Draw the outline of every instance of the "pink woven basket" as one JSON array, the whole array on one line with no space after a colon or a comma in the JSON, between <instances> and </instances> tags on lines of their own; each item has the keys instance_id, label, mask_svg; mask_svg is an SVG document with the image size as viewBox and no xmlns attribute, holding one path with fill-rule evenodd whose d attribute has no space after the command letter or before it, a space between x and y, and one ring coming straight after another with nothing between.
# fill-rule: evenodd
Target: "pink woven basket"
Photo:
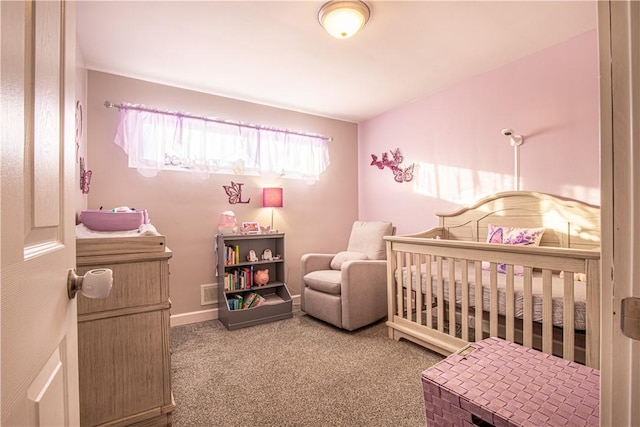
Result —
<instances>
[{"instance_id":1,"label":"pink woven basket","mask_svg":"<svg viewBox=\"0 0 640 427\"><path fill-rule=\"evenodd\" d=\"M422 372L422 382L427 424L431 426L565 426L599 426L599 371L585 366L496 338L489 338L472 344L461 351L453 354L432 367Z\"/></svg>"}]
</instances>

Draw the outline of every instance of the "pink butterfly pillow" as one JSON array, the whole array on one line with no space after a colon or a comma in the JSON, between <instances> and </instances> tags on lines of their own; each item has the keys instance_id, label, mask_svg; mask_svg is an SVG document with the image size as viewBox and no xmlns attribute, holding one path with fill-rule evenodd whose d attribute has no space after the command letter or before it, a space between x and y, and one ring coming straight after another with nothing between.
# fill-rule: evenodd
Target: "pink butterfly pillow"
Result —
<instances>
[{"instance_id":1,"label":"pink butterfly pillow","mask_svg":"<svg viewBox=\"0 0 640 427\"><path fill-rule=\"evenodd\" d=\"M530 245L539 246L541 240L545 229L543 228L529 228L507 227L502 227L489 224L487 238L487 243L493 243L517 245ZM524 275L524 270L523 266L514 266L514 275ZM506 264L497 263L497 269L499 273L506 273ZM483 260L482 265L483 270L490 270L490 263Z\"/></svg>"}]
</instances>

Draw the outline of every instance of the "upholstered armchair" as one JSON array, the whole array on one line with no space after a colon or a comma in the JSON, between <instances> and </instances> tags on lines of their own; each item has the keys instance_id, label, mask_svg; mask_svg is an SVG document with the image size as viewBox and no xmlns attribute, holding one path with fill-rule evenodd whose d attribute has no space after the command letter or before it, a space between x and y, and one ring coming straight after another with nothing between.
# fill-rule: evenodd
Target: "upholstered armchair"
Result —
<instances>
[{"instance_id":1,"label":"upholstered armchair","mask_svg":"<svg viewBox=\"0 0 640 427\"><path fill-rule=\"evenodd\" d=\"M365 222L357 221L353 224L346 251L335 254L308 253L302 256L301 261L302 284L301 295L301 310L307 314L343 329L351 331L370 324L384 318L387 314L386 251L384 236L394 234L395 229L390 222Z\"/></svg>"}]
</instances>

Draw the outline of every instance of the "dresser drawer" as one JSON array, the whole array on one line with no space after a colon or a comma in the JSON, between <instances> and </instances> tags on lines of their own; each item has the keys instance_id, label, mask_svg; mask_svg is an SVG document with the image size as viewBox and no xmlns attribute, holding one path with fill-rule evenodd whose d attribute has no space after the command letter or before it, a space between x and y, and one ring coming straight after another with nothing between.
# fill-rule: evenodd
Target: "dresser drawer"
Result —
<instances>
[{"instance_id":1,"label":"dresser drawer","mask_svg":"<svg viewBox=\"0 0 640 427\"><path fill-rule=\"evenodd\" d=\"M168 300L163 291L167 287L165 270L167 266L167 261L147 261L124 264L110 264L81 267L77 269L79 276L94 268L105 268L113 270L113 285L109 296L104 299L93 299L85 297L79 292L78 305L78 314L94 313L104 311L158 304Z\"/></svg>"}]
</instances>

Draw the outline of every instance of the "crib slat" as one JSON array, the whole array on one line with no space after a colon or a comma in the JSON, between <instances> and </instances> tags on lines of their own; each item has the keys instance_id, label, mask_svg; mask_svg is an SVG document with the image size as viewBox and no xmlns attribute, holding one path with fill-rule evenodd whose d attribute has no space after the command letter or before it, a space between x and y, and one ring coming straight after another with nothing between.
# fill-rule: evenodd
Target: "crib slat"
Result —
<instances>
[{"instance_id":1,"label":"crib slat","mask_svg":"<svg viewBox=\"0 0 640 427\"><path fill-rule=\"evenodd\" d=\"M413 300L412 296L413 292L412 290L413 284L413 280L411 256L412 255L409 251L404 253L405 270L407 273L407 283L405 291L404 299L406 306L406 317L409 321L413 321L412 312L413 314Z\"/></svg>"},{"instance_id":2,"label":"crib slat","mask_svg":"<svg viewBox=\"0 0 640 427\"><path fill-rule=\"evenodd\" d=\"M482 308L483 304L482 291L482 263L479 261L475 261L475 286L474 290L475 298L475 308L474 312L475 318L475 341L480 341L483 339L482 322Z\"/></svg>"},{"instance_id":3,"label":"crib slat","mask_svg":"<svg viewBox=\"0 0 640 427\"><path fill-rule=\"evenodd\" d=\"M449 317L449 334L455 337L456 331L456 285L455 274L456 258L450 258L446 261L448 261L449 274L448 281Z\"/></svg>"},{"instance_id":4,"label":"crib slat","mask_svg":"<svg viewBox=\"0 0 640 427\"><path fill-rule=\"evenodd\" d=\"M490 316L490 323L489 328L491 337L498 337L498 300L497 277L497 264L493 262L490 265L490 300L489 304Z\"/></svg>"},{"instance_id":5,"label":"crib slat","mask_svg":"<svg viewBox=\"0 0 640 427\"><path fill-rule=\"evenodd\" d=\"M404 317L403 289L403 282L404 268L402 260L403 258L401 252L396 252L396 259L397 269L399 276L399 282L397 286L396 294L397 298L396 305L397 303L397 311L396 315L400 317ZM409 284L411 279L410 272L406 272L407 276L407 283Z\"/></svg>"},{"instance_id":6,"label":"crib slat","mask_svg":"<svg viewBox=\"0 0 640 427\"><path fill-rule=\"evenodd\" d=\"M414 259L416 271L416 285L415 296L416 318L415 320L418 325L422 325L422 317L423 299L422 287L423 283L421 267L421 262L423 257L419 254L414 254Z\"/></svg>"},{"instance_id":7,"label":"crib slat","mask_svg":"<svg viewBox=\"0 0 640 427\"><path fill-rule=\"evenodd\" d=\"M444 299L444 292L443 269L443 258L439 256L436 256L436 269L437 273L436 282L437 306L437 330L443 333L444 329L444 308L445 304Z\"/></svg>"},{"instance_id":8,"label":"crib slat","mask_svg":"<svg viewBox=\"0 0 640 427\"><path fill-rule=\"evenodd\" d=\"M387 265L387 304L388 322L393 322L396 313L394 310L394 295L396 295L402 287L402 273L397 264L397 258L392 255L392 244L388 240L386 243L386 250L388 262ZM389 327L388 331L389 339L394 337L393 328ZM396 279L398 273L400 273L400 278ZM395 301L397 305L397 298Z\"/></svg>"},{"instance_id":9,"label":"crib slat","mask_svg":"<svg viewBox=\"0 0 640 427\"><path fill-rule=\"evenodd\" d=\"M468 260L463 259L461 263L462 265L461 294L462 292L461 301L461 315L462 339L465 341L469 341L469 297L468 264Z\"/></svg>"},{"instance_id":10,"label":"crib slat","mask_svg":"<svg viewBox=\"0 0 640 427\"><path fill-rule=\"evenodd\" d=\"M542 298L543 302L542 307L542 350L544 353L551 354L553 353L553 320L552 297L552 271L548 269L543 269L542 273L543 285L543 294Z\"/></svg>"},{"instance_id":11,"label":"crib slat","mask_svg":"<svg viewBox=\"0 0 640 427\"><path fill-rule=\"evenodd\" d=\"M515 309L514 286L514 269L513 265L506 265L506 281L505 298L506 328L505 339L511 342L515 342Z\"/></svg>"},{"instance_id":12,"label":"crib slat","mask_svg":"<svg viewBox=\"0 0 640 427\"><path fill-rule=\"evenodd\" d=\"M532 267L524 267L523 299L523 345L529 348L533 348L533 308L532 287Z\"/></svg>"},{"instance_id":13,"label":"crib slat","mask_svg":"<svg viewBox=\"0 0 640 427\"><path fill-rule=\"evenodd\" d=\"M573 273L565 272L564 282L563 303L563 359L573 361L575 356L574 353L574 343L575 339L574 330L575 326L574 303L574 282Z\"/></svg>"},{"instance_id":14,"label":"crib slat","mask_svg":"<svg viewBox=\"0 0 640 427\"><path fill-rule=\"evenodd\" d=\"M432 288L433 284L432 273L432 256L427 254L425 259L426 273L426 278L427 278L425 299L426 311L426 321L427 327L431 329L433 326L432 315L433 317L433 301Z\"/></svg>"}]
</instances>

